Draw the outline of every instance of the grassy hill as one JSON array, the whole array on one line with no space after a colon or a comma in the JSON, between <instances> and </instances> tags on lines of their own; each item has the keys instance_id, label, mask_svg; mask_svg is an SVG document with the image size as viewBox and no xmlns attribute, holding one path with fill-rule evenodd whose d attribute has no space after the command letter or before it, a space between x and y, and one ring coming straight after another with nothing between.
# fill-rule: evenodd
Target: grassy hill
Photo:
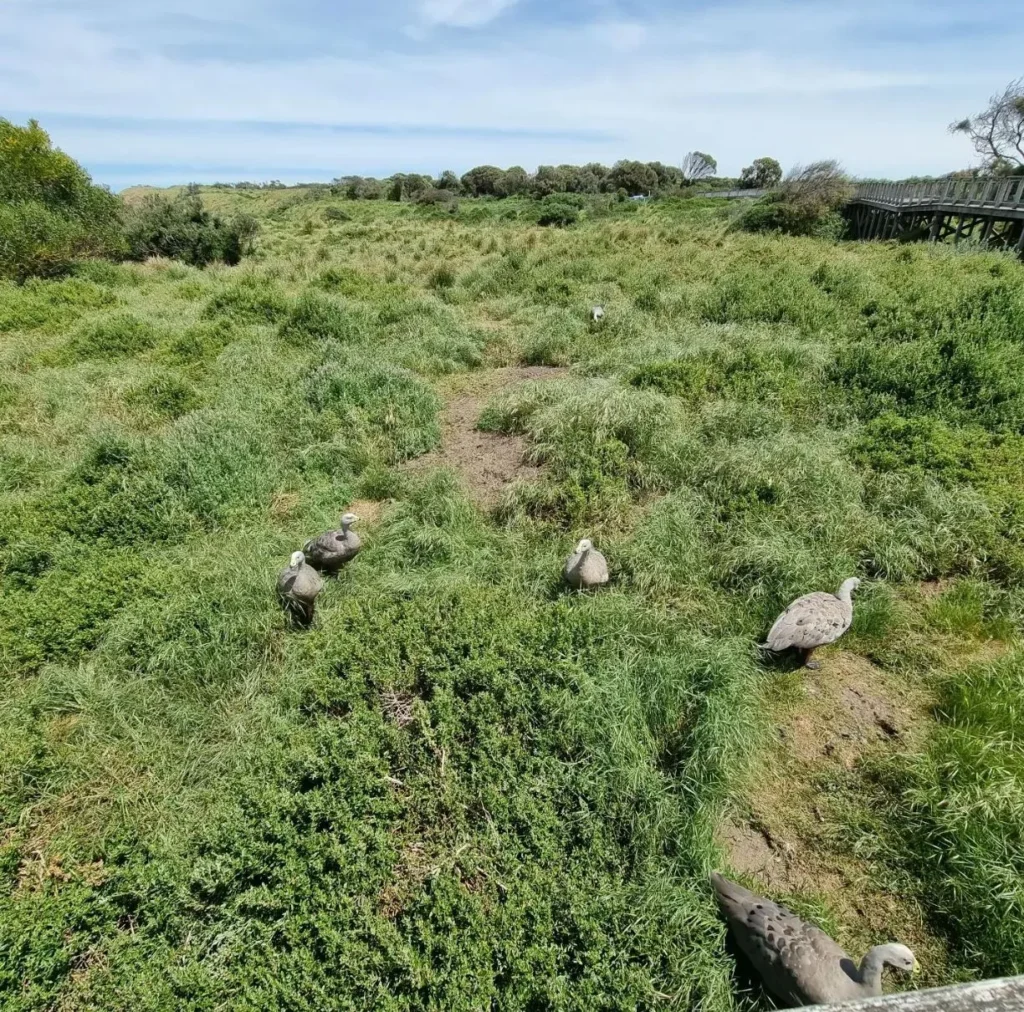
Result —
<instances>
[{"instance_id":1,"label":"grassy hill","mask_svg":"<svg viewBox=\"0 0 1024 1012\"><path fill-rule=\"evenodd\" d=\"M1024 712L1020 709L1024 494L1024 267L1001 255L895 245L849 245L728 233L733 208L707 201L598 204L571 230L537 228L529 202L463 202L456 213L404 204L343 202L316 191L206 191L211 210L256 212L265 226L257 255L236 268L91 264L66 280L0 286L0 662L0 1004L7 1009L727 1009L760 1005L727 950L705 876L722 867L815 917L853 951L897 938L916 947L930 983L1024 970ZM786 602L861 575L853 630L813 674L763 657L755 647ZM365 550L322 594L312 630L290 629L272 591L290 553L349 509L360 515ZM565 593L558 578L564 557L586 535L608 556L613 582L597 595ZM593 303L607 308L601 327L587 322Z\"/></svg>"}]
</instances>

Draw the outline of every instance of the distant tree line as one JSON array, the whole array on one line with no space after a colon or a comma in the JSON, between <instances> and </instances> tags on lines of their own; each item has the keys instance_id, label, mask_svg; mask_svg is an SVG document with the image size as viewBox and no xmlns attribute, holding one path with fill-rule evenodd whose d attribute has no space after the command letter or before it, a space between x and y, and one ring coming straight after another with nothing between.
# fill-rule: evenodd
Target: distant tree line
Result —
<instances>
[{"instance_id":1,"label":"distant tree line","mask_svg":"<svg viewBox=\"0 0 1024 1012\"><path fill-rule=\"evenodd\" d=\"M541 165L532 174L519 165L506 168L489 165L476 166L460 176L448 169L436 177L413 173L402 173L383 179L350 175L337 178L332 185L350 199L361 200L391 199L438 201L462 196L499 198L522 197L541 199L556 194L618 194L625 197L640 196L662 196L685 192L695 185L733 185L733 180L716 180L717 162L711 155L692 151L679 167L658 162L622 160L609 167L599 163L550 165Z\"/></svg>"}]
</instances>

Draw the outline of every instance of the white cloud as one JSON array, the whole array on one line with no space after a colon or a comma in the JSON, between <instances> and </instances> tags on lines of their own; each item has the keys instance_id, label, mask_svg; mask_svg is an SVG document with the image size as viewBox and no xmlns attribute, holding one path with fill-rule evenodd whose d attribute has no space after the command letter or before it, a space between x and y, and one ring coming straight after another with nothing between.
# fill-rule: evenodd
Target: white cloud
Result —
<instances>
[{"instance_id":1,"label":"white cloud","mask_svg":"<svg viewBox=\"0 0 1024 1012\"><path fill-rule=\"evenodd\" d=\"M654 18L551 24L532 20L528 4L512 10L509 0L425 0L415 11L439 24L477 26L505 11L500 30L424 36L416 41L385 30L387 18L416 17L410 8L384 15L376 26L339 20L297 22L280 0L258 0L260 18L246 22L256 52L278 37L289 40L290 48L263 62L239 62L237 48L209 45L188 61L165 46L169 33L146 30L154 17L199 11L222 27L243 17L243 0L161 0L134 17L128 0L104 0L105 22L95 21L99 4L15 3L0 26L5 52L0 115L37 116L66 150L120 179L110 165L154 163L181 166L181 178L204 178L203 165L214 174L263 179L292 167L291 177L467 167L484 162L527 165L636 157L677 163L688 149L709 150L732 175L755 157L772 154L786 165L835 156L860 175L896 175L945 170L966 164L971 156L962 140L946 134L946 123L983 106L990 94L1019 73L1014 56L1024 45L1024 21L1005 18L998 48L982 33L974 39L942 28L942 14L921 0L869 0L856 8L820 2L720 6L695 14L673 8ZM267 123L392 125L396 131L326 135L313 129L280 135L260 126ZM878 25L904 27L912 40L925 18L934 31L925 44L871 36ZM204 131L187 120L243 123ZM115 122L127 117L157 121L145 130ZM295 38L326 40L304 56ZM73 120L73 116L112 118L110 124ZM182 30L192 42L198 25L189 21ZM529 137L482 131L530 130Z\"/></svg>"},{"instance_id":2,"label":"white cloud","mask_svg":"<svg viewBox=\"0 0 1024 1012\"><path fill-rule=\"evenodd\" d=\"M420 13L423 20L429 24L463 27L478 27L495 19L507 9L513 6L519 0L421 0Z\"/></svg>"}]
</instances>

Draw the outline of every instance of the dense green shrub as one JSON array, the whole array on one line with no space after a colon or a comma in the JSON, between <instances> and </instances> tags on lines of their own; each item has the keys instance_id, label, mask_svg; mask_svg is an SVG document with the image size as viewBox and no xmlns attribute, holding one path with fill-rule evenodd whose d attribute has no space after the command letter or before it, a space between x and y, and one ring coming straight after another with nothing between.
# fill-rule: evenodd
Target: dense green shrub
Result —
<instances>
[{"instance_id":1,"label":"dense green shrub","mask_svg":"<svg viewBox=\"0 0 1024 1012\"><path fill-rule=\"evenodd\" d=\"M839 239L844 234L846 226L839 211L848 201L852 192L850 181L835 162L819 162L791 172L779 189L758 201L741 215L734 227L750 232L767 232L774 231L790 235L812 235L822 238Z\"/></svg>"},{"instance_id":2,"label":"dense green shrub","mask_svg":"<svg viewBox=\"0 0 1024 1012\"><path fill-rule=\"evenodd\" d=\"M347 343L362 337L364 321L362 314L353 312L334 298L314 292L306 292L296 302L279 328L280 335L291 344L302 345L333 340Z\"/></svg>"},{"instance_id":3,"label":"dense green shrub","mask_svg":"<svg viewBox=\"0 0 1024 1012\"><path fill-rule=\"evenodd\" d=\"M244 277L235 284L219 292L211 298L204 308L203 316L208 319L225 318L233 323L246 324L272 324L283 320L289 312L289 302L280 289L272 280L256 276Z\"/></svg>"},{"instance_id":4,"label":"dense green shrub","mask_svg":"<svg viewBox=\"0 0 1024 1012\"><path fill-rule=\"evenodd\" d=\"M108 190L93 185L87 173L72 158L52 147L49 137L34 120L22 128L0 117L0 276L20 281L32 276L53 277L68 273L80 258L119 254L123 246L119 217L120 203Z\"/></svg>"},{"instance_id":5,"label":"dense green shrub","mask_svg":"<svg viewBox=\"0 0 1024 1012\"><path fill-rule=\"evenodd\" d=\"M253 240L258 230L258 222L250 215L239 215L229 221L225 221L204 209L200 195L186 193L172 201L156 195L149 195L138 205L130 209L126 217L125 232L129 258L139 260L160 256L183 261L199 268L215 261L236 264L251 250Z\"/></svg>"},{"instance_id":6,"label":"dense green shrub","mask_svg":"<svg viewBox=\"0 0 1024 1012\"><path fill-rule=\"evenodd\" d=\"M152 323L130 314L120 314L83 327L72 338L67 346L68 353L76 360L99 359L116 359L137 354L150 348L156 343L157 335Z\"/></svg>"},{"instance_id":7,"label":"dense green shrub","mask_svg":"<svg viewBox=\"0 0 1024 1012\"><path fill-rule=\"evenodd\" d=\"M544 198L540 203L537 221L539 225L547 226L552 225L563 227L574 224L579 220L582 205L582 201L565 194L553 194Z\"/></svg>"},{"instance_id":8,"label":"dense green shrub","mask_svg":"<svg viewBox=\"0 0 1024 1012\"><path fill-rule=\"evenodd\" d=\"M314 369L306 379L306 398L317 412L333 415L334 424L340 424L345 441L363 441L388 463L395 463L423 453L435 446L440 436L437 414L441 405L436 393L425 383L408 370L353 360L341 362L330 362Z\"/></svg>"}]
</instances>

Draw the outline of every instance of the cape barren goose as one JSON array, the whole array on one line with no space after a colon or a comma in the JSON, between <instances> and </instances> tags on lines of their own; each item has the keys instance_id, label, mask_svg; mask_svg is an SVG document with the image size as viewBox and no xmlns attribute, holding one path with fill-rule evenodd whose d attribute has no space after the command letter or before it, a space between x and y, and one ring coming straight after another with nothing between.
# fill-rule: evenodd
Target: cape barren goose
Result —
<instances>
[{"instance_id":1,"label":"cape barren goose","mask_svg":"<svg viewBox=\"0 0 1024 1012\"><path fill-rule=\"evenodd\" d=\"M853 577L845 580L835 595L823 592L814 592L803 596L792 602L774 623L762 647L778 652L793 647L801 651L805 666L815 669L820 665L810 659L817 648L836 642L849 628L853 619L852 591L859 587L860 579Z\"/></svg>"},{"instance_id":2,"label":"cape barren goose","mask_svg":"<svg viewBox=\"0 0 1024 1012\"><path fill-rule=\"evenodd\" d=\"M341 518L341 529L324 532L306 543L303 550L307 561L312 567L324 573L335 574L361 550L361 539L350 527L359 519L354 513L346 512Z\"/></svg>"},{"instance_id":3,"label":"cape barren goose","mask_svg":"<svg viewBox=\"0 0 1024 1012\"><path fill-rule=\"evenodd\" d=\"M574 552L566 561L563 572L564 579L571 587L582 590L608 583L609 577L607 564L604 556L593 548L592 542L588 539L583 539L577 544Z\"/></svg>"},{"instance_id":4,"label":"cape barren goose","mask_svg":"<svg viewBox=\"0 0 1024 1012\"><path fill-rule=\"evenodd\" d=\"M323 588L323 582L319 574L306 563L303 552L297 551L292 554L289 566L280 572L277 583L277 591L282 604L297 623L308 627L313 621L316 599Z\"/></svg>"},{"instance_id":5,"label":"cape barren goose","mask_svg":"<svg viewBox=\"0 0 1024 1012\"><path fill-rule=\"evenodd\" d=\"M906 973L914 973L917 965L913 952L904 945L892 943L876 946L869 950L858 966L838 944L816 926L803 920L781 905L756 895L716 873L710 876L720 908L739 947L752 963L768 990L788 1007L817 1004L829 1004L882 995L882 970L886 964Z\"/></svg>"}]
</instances>

